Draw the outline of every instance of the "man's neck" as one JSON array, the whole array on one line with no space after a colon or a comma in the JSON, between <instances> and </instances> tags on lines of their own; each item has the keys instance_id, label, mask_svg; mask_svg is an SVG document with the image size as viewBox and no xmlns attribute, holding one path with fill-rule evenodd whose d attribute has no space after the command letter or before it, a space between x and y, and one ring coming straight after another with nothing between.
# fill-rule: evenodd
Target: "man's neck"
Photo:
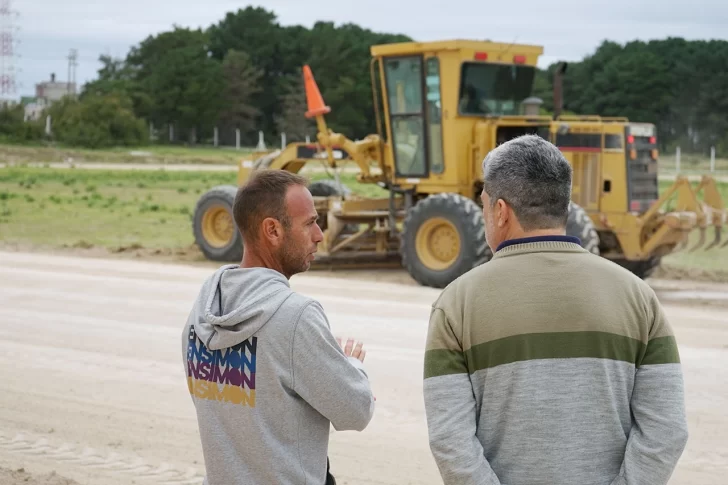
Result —
<instances>
[{"instance_id":1,"label":"man's neck","mask_svg":"<svg viewBox=\"0 0 728 485\"><path fill-rule=\"evenodd\" d=\"M562 236L566 235L564 228L542 229L535 230L529 231L525 231L520 228L515 228L509 232L504 240L505 241L517 239L522 239L534 237L553 236Z\"/></svg>"},{"instance_id":2,"label":"man's neck","mask_svg":"<svg viewBox=\"0 0 728 485\"><path fill-rule=\"evenodd\" d=\"M267 268L278 272L284 275L288 279L290 279L289 275L286 275L276 259L268 251L262 251L251 245L244 245L244 251L242 260L240 264L240 268Z\"/></svg>"}]
</instances>

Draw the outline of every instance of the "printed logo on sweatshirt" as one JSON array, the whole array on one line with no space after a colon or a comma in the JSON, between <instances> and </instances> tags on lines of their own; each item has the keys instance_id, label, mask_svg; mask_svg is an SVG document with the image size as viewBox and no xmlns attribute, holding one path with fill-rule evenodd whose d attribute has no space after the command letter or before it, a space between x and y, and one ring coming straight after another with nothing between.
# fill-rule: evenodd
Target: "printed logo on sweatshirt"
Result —
<instances>
[{"instance_id":1,"label":"printed logo on sweatshirt","mask_svg":"<svg viewBox=\"0 0 728 485\"><path fill-rule=\"evenodd\" d=\"M250 338L233 347L221 350L210 351L196 335L195 328L191 326L189 333L187 352L187 381L190 394L197 398L251 407L255 407L255 374L257 337Z\"/></svg>"}]
</instances>

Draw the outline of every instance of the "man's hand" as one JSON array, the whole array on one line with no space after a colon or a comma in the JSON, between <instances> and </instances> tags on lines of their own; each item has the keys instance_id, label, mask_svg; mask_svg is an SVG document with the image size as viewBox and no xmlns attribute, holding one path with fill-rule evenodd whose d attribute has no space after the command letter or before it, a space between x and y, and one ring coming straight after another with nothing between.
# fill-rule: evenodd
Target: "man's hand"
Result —
<instances>
[{"instance_id":1,"label":"man's hand","mask_svg":"<svg viewBox=\"0 0 728 485\"><path fill-rule=\"evenodd\" d=\"M336 340L338 344L343 348L344 354L348 357L353 357L359 360L363 363L366 355L366 351L363 347L363 342L359 341L354 342L354 339L349 338L344 346L342 343L342 339L337 336Z\"/></svg>"}]
</instances>

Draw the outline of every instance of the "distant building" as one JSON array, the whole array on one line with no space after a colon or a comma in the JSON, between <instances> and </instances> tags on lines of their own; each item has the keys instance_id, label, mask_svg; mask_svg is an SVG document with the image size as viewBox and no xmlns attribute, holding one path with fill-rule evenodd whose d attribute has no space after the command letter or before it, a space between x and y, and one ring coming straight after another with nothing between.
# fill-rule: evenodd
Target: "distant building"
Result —
<instances>
[{"instance_id":1,"label":"distant building","mask_svg":"<svg viewBox=\"0 0 728 485\"><path fill-rule=\"evenodd\" d=\"M52 72L50 81L42 82L36 85L36 98L45 100L49 104L59 100L64 96L69 94L74 95L76 94L76 83L58 82L56 81L54 72L53 74Z\"/></svg>"},{"instance_id":2,"label":"distant building","mask_svg":"<svg viewBox=\"0 0 728 485\"><path fill-rule=\"evenodd\" d=\"M39 119L44 109L45 109L53 103L60 100L63 96L76 94L76 83L60 82L56 81L55 74L51 73L50 81L46 81L36 84L36 96L33 98L24 98L22 101L25 111L25 120L27 121Z\"/></svg>"}]
</instances>

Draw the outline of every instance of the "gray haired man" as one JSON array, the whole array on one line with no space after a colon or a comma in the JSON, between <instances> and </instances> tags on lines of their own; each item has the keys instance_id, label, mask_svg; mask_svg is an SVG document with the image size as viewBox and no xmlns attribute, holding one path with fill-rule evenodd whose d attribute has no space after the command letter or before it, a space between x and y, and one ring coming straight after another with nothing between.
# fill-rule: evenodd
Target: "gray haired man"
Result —
<instances>
[{"instance_id":1,"label":"gray haired man","mask_svg":"<svg viewBox=\"0 0 728 485\"><path fill-rule=\"evenodd\" d=\"M494 253L492 260L470 271L448 286L433 304L427 337L424 370L424 394L431 449L445 484L514 485L599 485L666 484L686 444L687 434L682 373L677 344L669 323L652 288L627 270L580 247L579 240L565 235L572 178L571 167L556 147L538 136L522 136L499 146L485 157L482 199L487 241Z\"/></svg>"}]
</instances>

